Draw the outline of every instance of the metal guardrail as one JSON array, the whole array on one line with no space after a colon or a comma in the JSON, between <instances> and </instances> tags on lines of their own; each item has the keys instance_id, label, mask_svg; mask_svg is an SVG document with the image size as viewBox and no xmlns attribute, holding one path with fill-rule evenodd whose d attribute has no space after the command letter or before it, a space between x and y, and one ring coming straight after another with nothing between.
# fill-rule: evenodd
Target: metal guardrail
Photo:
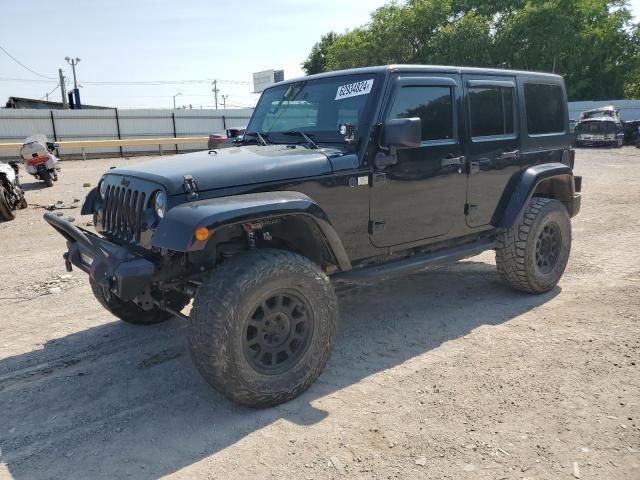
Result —
<instances>
[{"instance_id":1,"label":"metal guardrail","mask_svg":"<svg viewBox=\"0 0 640 480\"><path fill-rule=\"evenodd\" d=\"M208 140L208 136L200 136L198 137L176 137L154 138L119 139L99 140L74 140L60 141L56 142L60 148L80 148L84 159L86 159L85 149L134 146L157 145L161 156L163 152L162 145L169 145L188 144L207 144ZM0 150L13 150L18 153L23 144L21 143L0 143Z\"/></svg>"}]
</instances>

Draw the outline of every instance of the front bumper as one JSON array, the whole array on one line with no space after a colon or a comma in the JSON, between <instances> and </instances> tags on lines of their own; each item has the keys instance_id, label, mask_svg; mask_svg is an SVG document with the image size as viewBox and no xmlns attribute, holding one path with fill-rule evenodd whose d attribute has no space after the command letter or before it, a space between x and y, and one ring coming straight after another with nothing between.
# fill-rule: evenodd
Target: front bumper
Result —
<instances>
[{"instance_id":1,"label":"front bumper","mask_svg":"<svg viewBox=\"0 0 640 480\"><path fill-rule=\"evenodd\" d=\"M617 146L617 140L576 140L575 144L579 147L608 147Z\"/></svg>"},{"instance_id":2,"label":"front bumper","mask_svg":"<svg viewBox=\"0 0 640 480\"><path fill-rule=\"evenodd\" d=\"M106 240L90 232L81 229L60 217L50 213L45 213L44 218L51 226L67 240L68 251L63 255L67 269L71 272L72 264L89 274L94 281L124 301L129 301L144 293L150 283L156 267L152 262L133 252Z\"/></svg>"}]
</instances>

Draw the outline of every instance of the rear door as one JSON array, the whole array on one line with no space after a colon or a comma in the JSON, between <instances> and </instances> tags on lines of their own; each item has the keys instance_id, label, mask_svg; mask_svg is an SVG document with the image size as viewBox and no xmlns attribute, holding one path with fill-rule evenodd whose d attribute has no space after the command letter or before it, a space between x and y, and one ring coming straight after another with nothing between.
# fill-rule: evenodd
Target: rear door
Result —
<instances>
[{"instance_id":1,"label":"rear door","mask_svg":"<svg viewBox=\"0 0 640 480\"><path fill-rule=\"evenodd\" d=\"M466 154L468 165L467 199L465 207L466 222L469 227L481 227L489 224L511 179L519 173L521 160L517 108L518 99L515 76L463 75L465 91L465 109L467 121L467 147Z\"/></svg>"}]
</instances>

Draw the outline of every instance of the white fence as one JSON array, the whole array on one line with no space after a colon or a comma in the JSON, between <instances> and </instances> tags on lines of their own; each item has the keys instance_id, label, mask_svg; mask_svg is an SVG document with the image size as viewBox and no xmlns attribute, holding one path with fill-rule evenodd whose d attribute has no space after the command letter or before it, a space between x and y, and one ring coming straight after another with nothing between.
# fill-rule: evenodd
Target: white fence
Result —
<instances>
[{"instance_id":1,"label":"white fence","mask_svg":"<svg viewBox=\"0 0 640 480\"><path fill-rule=\"evenodd\" d=\"M22 142L26 137L36 134L44 134L52 141L75 140L92 140L167 137L188 137L205 136L215 132L223 132L227 128L245 127L252 113L253 109L199 110L156 110L150 109L120 110L116 109L104 110L49 110L27 109L0 109L0 143ZM150 151L149 147L141 146L129 147L95 149L86 153L94 156L115 155L132 155ZM78 148L60 148L60 157L79 156L81 152ZM207 148L202 145L183 144L175 146L174 152ZM0 150L0 158L15 157L17 152Z\"/></svg>"}]
</instances>

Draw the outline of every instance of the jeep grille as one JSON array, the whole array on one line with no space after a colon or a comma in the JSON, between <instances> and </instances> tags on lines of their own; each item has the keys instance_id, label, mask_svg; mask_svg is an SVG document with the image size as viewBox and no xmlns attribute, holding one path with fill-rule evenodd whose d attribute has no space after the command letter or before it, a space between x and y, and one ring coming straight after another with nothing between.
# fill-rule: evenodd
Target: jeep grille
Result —
<instances>
[{"instance_id":1,"label":"jeep grille","mask_svg":"<svg viewBox=\"0 0 640 480\"><path fill-rule=\"evenodd\" d=\"M148 199L146 193L121 186L109 185L107 188L104 200L104 211L102 219L102 228L104 232L128 242L139 242L144 216L144 212Z\"/></svg>"}]
</instances>

